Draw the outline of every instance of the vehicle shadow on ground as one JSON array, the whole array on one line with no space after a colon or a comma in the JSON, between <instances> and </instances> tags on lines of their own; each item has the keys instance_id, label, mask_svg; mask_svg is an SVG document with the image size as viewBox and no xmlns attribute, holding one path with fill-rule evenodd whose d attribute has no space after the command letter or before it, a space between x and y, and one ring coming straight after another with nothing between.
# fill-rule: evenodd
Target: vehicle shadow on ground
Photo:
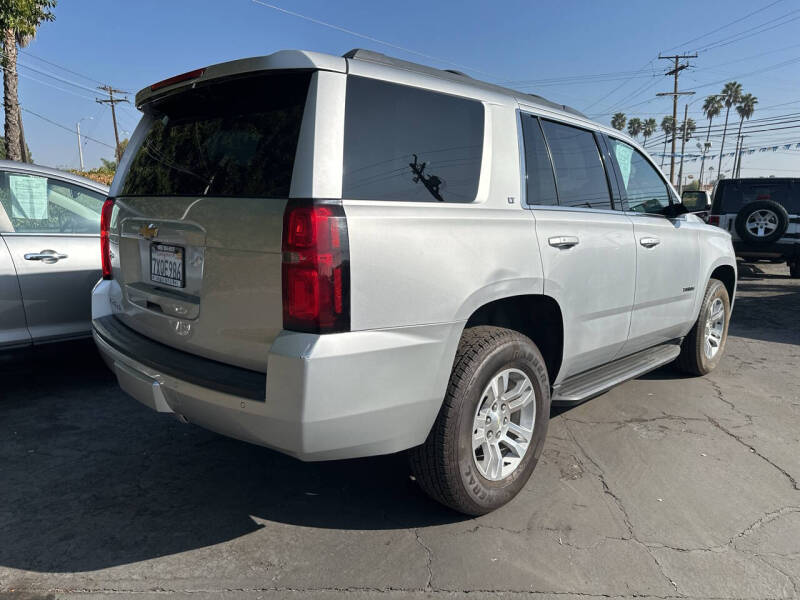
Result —
<instances>
[{"instance_id":1,"label":"vehicle shadow on ground","mask_svg":"<svg viewBox=\"0 0 800 600\"><path fill-rule=\"evenodd\" d=\"M737 274L739 280L758 279L758 280L767 279L775 279L779 280L784 279L791 279L788 268L784 264L785 273L773 273L765 271L758 263L748 263L739 261L737 264Z\"/></svg>"},{"instance_id":2,"label":"vehicle shadow on ground","mask_svg":"<svg viewBox=\"0 0 800 600\"><path fill-rule=\"evenodd\" d=\"M423 527L457 521L466 518L428 499L410 478L404 455L308 464L267 449L229 439L150 411L122 393L92 346L72 346L68 349L54 347L30 359L0 359L0 373L4 386L0 406L3 434L0 439L0 566L44 572L88 571L170 555L231 540L259 529L261 520L313 528L365 530Z\"/></svg>"}]
</instances>

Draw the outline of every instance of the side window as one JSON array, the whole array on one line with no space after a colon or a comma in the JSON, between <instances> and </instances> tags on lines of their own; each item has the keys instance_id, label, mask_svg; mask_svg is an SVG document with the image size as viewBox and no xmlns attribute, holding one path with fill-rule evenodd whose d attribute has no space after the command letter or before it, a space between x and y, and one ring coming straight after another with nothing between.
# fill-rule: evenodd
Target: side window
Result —
<instances>
[{"instance_id":1,"label":"side window","mask_svg":"<svg viewBox=\"0 0 800 600\"><path fill-rule=\"evenodd\" d=\"M526 204L531 205L554 205L558 204L553 168L538 118L534 116L523 114L521 118L525 155Z\"/></svg>"},{"instance_id":2,"label":"side window","mask_svg":"<svg viewBox=\"0 0 800 600\"><path fill-rule=\"evenodd\" d=\"M553 157L557 183L559 204L565 206L606 209L611 209L611 199L605 169L593 133L586 130L542 119L542 126Z\"/></svg>"},{"instance_id":3,"label":"side window","mask_svg":"<svg viewBox=\"0 0 800 600\"><path fill-rule=\"evenodd\" d=\"M670 203L670 196L666 183L658 172L641 153L631 146L613 138L609 139L612 158L616 163L622 178L621 184L628 206L628 210L645 213L661 213Z\"/></svg>"},{"instance_id":4,"label":"side window","mask_svg":"<svg viewBox=\"0 0 800 600\"><path fill-rule=\"evenodd\" d=\"M342 194L343 198L396 201L447 202L473 202L477 193L482 157L484 129L484 108L480 102L402 85L348 75L345 121Z\"/></svg>"},{"instance_id":5,"label":"side window","mask_svg":"<svg viewBox=\"0 0 800 600\"><path fill-rule=\"evenodd\" d=\"M54 233L99 234L100 215L104 198L101 194L72 184L41 176L10 172L2 173L2 185L0 185L0 200L16 233Z\"/></svg>"}]
</instances>

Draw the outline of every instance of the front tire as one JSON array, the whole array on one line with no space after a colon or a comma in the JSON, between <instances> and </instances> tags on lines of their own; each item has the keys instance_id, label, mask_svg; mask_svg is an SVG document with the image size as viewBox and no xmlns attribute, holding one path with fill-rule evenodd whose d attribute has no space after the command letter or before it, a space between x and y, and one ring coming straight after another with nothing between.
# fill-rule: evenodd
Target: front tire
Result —
<instances>
[{"instance_id":1,"label":"front tire","mask_svg":"<svg viewBox=\"0 0 800 600\"><path fill-rule=\"evenodd\" d=\"M503 505L515 497L529 479L543 448L549 419L550 403L549 382L544 360L535 344L520 332L496 327L480 326L465 330L460 342L444 401L437 418L424 444L409 451L411 468L421 488L434 499L460 512L471 515L485 514Z\"/></svg>"},{"instance_id":2,"label":"front tire","mask_svg":"<svg viewBox=\"0 0 800 600\"><path fill-rule=\"evenodd\" d=\"M731 311L729 295L725 286L722 282L716 279L710 279L708 283L698 318L692 329L683 341L677 363L678 368L685 373L702 376L711 372L718 364L723 353L727 337Z\"/></svg>"}]
</instances>

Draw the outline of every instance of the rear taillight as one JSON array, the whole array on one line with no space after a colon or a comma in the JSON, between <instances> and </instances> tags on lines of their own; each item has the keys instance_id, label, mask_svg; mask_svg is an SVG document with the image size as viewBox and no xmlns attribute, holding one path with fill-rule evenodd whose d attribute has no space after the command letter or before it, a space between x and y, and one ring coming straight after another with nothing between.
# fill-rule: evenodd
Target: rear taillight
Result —
<instances>
[{"instance_id":1,"label":"rear taillight","mask_svg":"<svg viewBox=\"0 0 800 600\"><path fill-rule=\"evenodd\" d=\"M719 215L709 215L707 221L708 224L718 226L720 225L720 219Z\"/></svg>"},{"instance_id":2,"label":"rear taillight","mask_svg":"<svg viewBox=\"0 0 800 600\"><path fill-rule=\"evenodd\" d=\"M114 198L107 198L102 207L100 223L101 258L102 270L102 279L112 279L112 274L109 233L112 213L114 206Z\"/></svg>"},{"instance_id":3,"label":"rear taillight","mask_svg":"<svg viewBox=\"0 0 800 600\"><path fill-rule=\"evenodd\" d=\"M283 327L287 330L315 333L330 333L348 331L350 327L349 258L349 244L346 218L343 207L338 203L290 200L284 213L282 246L282 271Z\"/></svg>"}]
</instances>

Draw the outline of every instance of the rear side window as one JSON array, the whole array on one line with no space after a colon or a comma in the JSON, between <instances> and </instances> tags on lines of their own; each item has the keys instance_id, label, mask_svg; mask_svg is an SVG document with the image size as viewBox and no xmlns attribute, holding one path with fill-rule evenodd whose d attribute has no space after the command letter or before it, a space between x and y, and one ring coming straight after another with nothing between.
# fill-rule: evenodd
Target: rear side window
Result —
<instances>
[{"instance_id":1,"label":"rear side window","mask_svg":"<svg viewBox=\"0 0 800 600\"><path fill-rule=\"evenodd\" d=\"M343 179L342 198L397 201L446 202L473 202L477 193L482 156L484 125L484 110L481 102L356 76L348 76L345 121Z\"/></svg>"},{"instance_id":2,"label":"rear side window","mask_svg":"<svg viewBox=\"0 0 800 600\"><path fill-rule=\"evenodd\" d=\"M762 181L735 181L729 180L720 182L717 196L721 198L720 207L715 207L715 211L721 213L737 213L746 205L752 202L764 200L771 200L780 204L786 209L789 214L800 214L800 185L795 183L794 187L790 181L772 181L766 179Z\"/></svg>"},{"instance_id":3,"label":"rear side window","mask_svg":"<svg viewBox=\"0 0 800 600\"><path fill-rule=\"evenodd\" d=\"M526 204L531 205L554 205L558 204L553 168L538 119L530 115L522 115L522 124L526 169Z\"/></svg>"},{"instance_id":4,"label":"rear side window","mask_svg":"<svg viewBox=\"0 0 800 600\"><path fill-rule=\"evenodd\" d=\"M628 210L645 213L661 213L670 203L670 197L666 183L659 173L641 153L630 145L615 139L609 138L612 159L616 162L622 180L623 194Z\"/></svg>"},{"instance_id":5,"label":"rear side window","mask_svg":"<svg viewBox=\"0 0 800 600\"><path fill-rule=\"evenodd\" d=\"M0 201L16 233L85 234L100 234L100 214L105 195L71 183L43 176L3 171L0 175Z\"/></svg>"},{"instance_id":6,"label":"rear side window","mask_svg":"<svg viewBox=\"0 0 800 600\"><path fill-rule=\"evenodd\" d=\"M586 130L542 119L542 126L552 154L556 175L559 204L563 206L606 209L611 209L611 199L604 166L593 133Z\"/></svg>"},{"instance_id":7,"label":"rear side window","mask_svg":"<svg viewBox=\"0 0 800 600\"><path fill-rule=\"evenodd\" d=\"M145 107L146 115L139 127L147 129L136 146L128 149L134 156L121 184L116 186L120 195L270 197L288 197L297 144L310 77L308 72L261 73L263 74L213 82L176 93Z\"/></svg>"}]
</instances>

